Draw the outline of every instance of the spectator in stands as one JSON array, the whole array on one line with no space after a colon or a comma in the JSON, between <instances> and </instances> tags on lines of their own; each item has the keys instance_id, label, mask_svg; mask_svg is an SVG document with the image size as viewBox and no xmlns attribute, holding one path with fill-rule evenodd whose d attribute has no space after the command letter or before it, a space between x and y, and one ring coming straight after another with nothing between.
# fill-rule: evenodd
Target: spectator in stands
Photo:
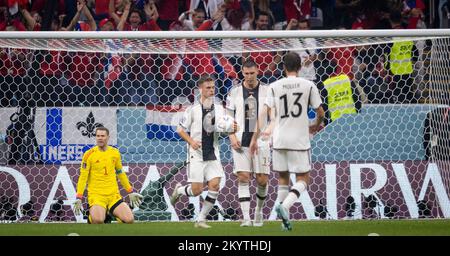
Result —
<instances>
[{"instance_id":1,"label":"spectator in stands","mask_svg":"<svg viewBox=\"0 0 450 256\"><path fill-rule=\"evenodd\" d=\"M410 29L415 29L417 28L424 29L427 27L426 26L423 20L424 20L424 15L425 5L422 0L403 0L402 16L407 17L408 17L408 23L407 28Z\"/></svg>"},{"instance_id":2,"label":"spectator in stands","mask_svg":"<svg viewBox=\"0 0 450 256\"><path fill-rule=\"evenodd\" d=\"M205 21L205 10L199 8L197 9L184 12L179 16L178 20L182 25L184 28L184 30L188 30L192 31L198 29ZM193 18L190 20L186 19L190 16Z\"/></svg>"},{"instance_id":3,"label":"spectator in stands","mask_svg":"<svg viewBox=\"0 0 450 256\"><path fill-rule=\"evenodd\" d=\"M110 0L109 13L111 18L113 18L117 25L117 30L122 31L160 31L160 29L156 22L159 16L158 11L154 2L149 2L144 5L144 13L140 10L132 7L130 0L125 0L126 4L122 16L120 17L116 13L114 5L114 0Z\"/></svg>"},{"instance_id":4,"label":"spectator in stands","mask_svg":"<svg viewBox=\"0 0 450 256\"><path fill-rule=\"evenodd\" d=\"M64 76L67 80L67 86L64 86L64 90L63 94L67 95L67 102L63 105L70 106L79 106L98 105L98 100L94 99L98 95L102 96L99 91L96 83L103 68L100 61L100 54L96 53L80 52L70 52L64 56L64 63L68 66ZM78 31L93 31L97 30L97 25L84 0L78 0L77 5L77 12L69 25L66 29L69 30L73 28ZM82 22L77 22L82 12L87 19L88 23Z\"/></svg>"},{"instance_id":5,"label":"spectator in stands","mask_svg":"<svg viewBox=\"0 0 450 256\"><path fill-rule=\"evenodd\" d=\"M286 0L284 1L285 7L286 18L288 22L292 19L298 19L296 20L304 19L308 20L311 16L311 12L312 6L311 0Z\"/></svg>"},{"instance_id":6,"label":"spectator in stands","mask_svg":"<svg viewBox=\"0 0 450 256\"><path fill-rule=\"evenodd\" d=\"M227 9L225 17L221 22L222 27L224 31L229 31L250 30L253 22L254 16L253 4L248 4L248 6L244 8L232 9ZM243 78L241 70L242 60L242 55L243 45L242 43L232 39L222 39L222 45L226 47L230 47L231 45L236 52L234 53L224 53L223 55L226 59L232 66L234 72L236 72L241 80ZM244 0L240 3L245 2Z\"/></svg>"},{"instance_id":7,"label":"spectator in stands","mask_svg":"<svg viewBox=\"0 0 450 256\"><path fill-rule=\"evenodd\" d=\"M124 105L144 105L156 102L156 84L154 74L151 69L156 65L154 56L147 54L126 54L122 57L118 56L111 56L108 53L108 62L104 64L107 66L105 73L110 70L120 69L118 79L113 79L112 86L107 85L109 80L105 80L106 85L110 90L110 94L113 98L115 104ZM117 28L120 31L159 31L161 30L156 21L159 15L154 1L146 1L143 5L144 13L135 6L128 0L126 0L125 8L121 17L116 14L112 0L110 1L110 16L119 21ZM119 62L118 58L122 59Z\"/></svg>"},{"instance_id":8,"label":"spectator in stands","mask_svg":"<svg viewBox=\"0 0 450 256\"><path fill-rule=\"evenodd\" d=\"M316 7L321 9L322 10L323 18L323 28L326 29L333 29L334 27L335 13L335 5L336 1L334 0L324 0L320 1L316 1Z\"/></svg>"},{"instance_id":9,"label":"spectator in stands","mask_svg":"<svg viewBox=\"0 0 450 256\"><path fill-rule=\"evenodd\" d=\"M191 0L190 3L189 10L203 9L205 14L205 19L209 19L213 18L214 15L222 5L224 2L224 0Z\"/></svg>"},{"instance_id":10,"label":"spectator in stands","mask_svg":"<svg viewBox=\"0 0 450 256\"><path fill-rule=\"evenodd\" d=\"M321 94L324 104L322 105L325 112L324 124L326 125L336 120L346 114L353 114L358 113L361 108L361 102L359 92L354 82L353 83L348 75L341 73L337 73L337 66L336 62L325 59L322 62L324 69L324 80L318 83L317 86Z\"/></svg>"},{"instance_id":11,"label":"spectator in stands","mask_svg":"<svg viewBox=\"0 0 450 256\"><path fill-rule=\"evenodd\" d=\"M266 28L260 30L269 30L273 29L273 27L275 23L275 19L273 14L270 8L269 0L254 0L253 2L253 6L255 17L256 17L254 27L255 30L259 30L258 28L257 27L262 25L261 23L260 25L256 24L258 17L265 18L260 21L268 24L262 26L266 26Z\"/></svg>"},{"instance_id":12,"label":"spectator in stands","mask_svg":"<svg viewBox=\"0 0 450 256\"><path fill-rule=\"evenodd\" d=\"M30 51L23 49L5 49L0 49L0 74L2 75L0 79L0 106L7 107L17 106L17 105L22 97L24 92L26 92L29 84L30 84L29 79L27 76L27 70L30 65ZM2 8L0 11L0 31L27 31L25 26L18 17L12 18L7 8Z\"/></svg>"},{"instance_id":13,"label":"spectator in stands","mask_svg":"<svg viewBox=\"0 0 450 256\"><path fill-rule=\"evenodd\" d=\"M70 22L67 27L62 27L61 30L66 31L70 31L74 30L79 31L96 31L97 29L97 25L94 19L86 5L86 4L85 0L78 0L77 3L77 11ZM86 21L80 21L80 18L82 14L86 19Z\"/></svg>"},{"instance_id":14,"label":"spectator in stands","mask_svg":"<svg viewBox=\"0 0 450 256\"><path fill-rule=\"evenodd\" d=\"M109 17L109 0L87 0L90 2L94 2L94 7L95 19L98 20L102 20Z\"/></svg>"},{"instance_id":15,"label":"spectator in stands","mask_svg":"<svg viewBox=\"0 0 450 256\"><path fill-rule=\"evenodd\" d=\"M265 83L270 83L278 78L281 74L281 69L277 66L281 61L281 53L273 52L251 52L250 54L248 53L243 54L244 58L245 59L249 57L253 59L258 65L259 71L258 79ZM270 14L265 12L260 11L256 16L255 25L255 30L268 30L272 27L269 27L269 19ZM244 44L247 44L251 47L257 46L261 44L268 43L271 39L249 39L244 41Z\"/></svg>"},{"instance_id":16,"label":"spectator in stands","mask_svg":"<svg viewBox=\"0 0 450 256\"><path fill-rule=\"evenodd\" d=\"M166 31L169 30L170 24L175 21L176 21L179 15L179 13L181 13L188 9L187 3L188 1L187 0L183 1L175 0L153 0L156 4L156 6L158 10L159 15L159 19L157 21L158 24L161 29Z\"/></svg>"},{"instance_id":17,"label":"spectator in stands","mask_svg":"<svg viewBox=\"0 0 450 256\"><path fill-rule=\"evenodd\" d=\"M282 30L288 24L287 21L286 15L285 0L271 0L270 3L270 10L273 14L274 18L274 29L277 30Z\"/></svg>"},{"instance_id":18,"label":"spectator in stands","mask_svg":"<svg viewBox=\"0 0 450 256\"><path fill-rule=\"evenodd\" d=\"M335 7L335 18L333 27L335 28L339 27L343 27L347 29L350 29L355 18L355 15L360 7L359 8L360 2L360 0L336 0Z\"/></svg>"},{"instance_id":19,"label":"spectator in stands","mask_svg":"<svg viewBox=\"0 0 450 256\"><path fill-rule=\"evenodd\" d=\"M381 58L383 54L383 46L377 45L364 45L362 46L357 46L355 50L356 54L355 59L356 71L355 75L355 79L359 84L367 97L368 103L379 103L383 96L381 90L383 82L382 74L384 71L383 63L381 62Z\"/></svg>"},{"instance_id":20,"label":"spectator in stands","mask_svg":"<svg viewBox=\"0 0 450 256\"><path fill-rule=\"evenodd\" d=\"M298 74L298 76L311 81L316 81L316 73L314 63L317 59L317 51L316 53L317 43L314 38L303 38L299 39L295 39L294 43L298 48L302 48L305 50L297 51L302 61L302 64ZM309 22L306 18L299 21L295 19L291 19L286 29L289 30L310 30Z\"/></svg>"}]
</instances>

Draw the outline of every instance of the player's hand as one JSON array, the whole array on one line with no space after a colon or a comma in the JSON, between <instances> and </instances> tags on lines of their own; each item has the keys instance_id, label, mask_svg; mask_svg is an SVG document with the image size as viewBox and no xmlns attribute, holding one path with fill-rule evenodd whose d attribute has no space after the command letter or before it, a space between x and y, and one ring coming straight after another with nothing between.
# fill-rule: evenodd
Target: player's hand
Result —
<instances>
[{"instance_id":1,"label":"player's hand","mask_svg":"<svg viewBox=\"0 0 450 256\"><path fill-rule=\"evenodd\" d=\"M197 141L192 141L192 143L190 143L190 146L195 150L199 150L197 149L201 148L201 142Z\"/></svg>"},{"instance_id":2,"label":"player's hand","mask_svg":"<svg viewBox=\"0 0 450 256\"><path fill-rule=\"evenodd\" d=\"M232 133L236 133L239 129L239 127L236 121L234 121L233 125L233 129Z\"/></svg>"},{"instance_id":3,"label":"player's hand","mask_svg":"<svg viewBox=\"0 0 450 256\"><path fill-rule=\"evenodd\" d=\"M321 130L322 126L321 128L321 125L313 125L309 127L309 130L310 134L314 134L313 135L317 133L317 132Z\"/></svg>"},{"instance_id":4,"label":"player's hand","mask_svg":"<svg viewBox=\"0 0 450 256\"><path fill-rule=\"evenodd\" d=\"M82 203L80 199L76 199L73 204L73 210L76 216L77 215L81 215L82 214L83 206L82 208Z\"/></svg>"},{"instance_id":5,"label":"player's hand","mask_svg":"<svg viewBox=\"0 0 450 256\"><path fill-rule=\"evenodd\" d=\"M271 135L271 131L267 129L265 130L262 132L261 131L260 138L263 140L267 140L269 139Z\"/></svg>"},{"instance_id":6,"label":"player's hand","mask_svg":"<svg viewBox=\"0 0 450 256\"><path fill-rule=\"evenodd\" d=\"M237 151L241 150L241 143L239 141L236 137L237 136L230 136L230 142L233 149Z\"/></svg>"},{"instance_id":7,"label":"player's hand","mask_svg":"<svg viewBox=\"0 0 450 256\"><path fill-rule=\"evenodd\" d=\"M141 205L143 196L141 194L134 192L135 193L131 193L127 196L129 196L129 200L130 202L131 208L135 208L140 206Z\"/></svg>"}]
</instances>

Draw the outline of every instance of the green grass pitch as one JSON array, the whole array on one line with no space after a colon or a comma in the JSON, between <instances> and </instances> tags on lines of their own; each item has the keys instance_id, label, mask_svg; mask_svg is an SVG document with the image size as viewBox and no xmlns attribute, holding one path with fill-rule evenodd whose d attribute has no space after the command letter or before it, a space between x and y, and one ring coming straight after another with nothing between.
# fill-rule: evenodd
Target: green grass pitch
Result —
<instances>
[{"instance_id":1,"label":"green grass pitch","mask_svg":"<svg viewBox=\"0 0 450 256\"><path fill-rule=\"evenodd\" d=\"M248 227L244 228L239 226L240 222L210 222L212 228L207 230L194 228L194 222L143 222L130 225L120 224L115 223L102 225L96 225L69 223L20 223L0 224L0 236L19 236L23 235L34 236L44 236L48 235L55 236L65 236L71 233L76 233L82 236L127 236L131 235L146 236L259 236L366 236L371 233L376 233L382 236L450 236L450 219L432 220L363 220L341 221L297 221L293 222L293 230L290 232L281 231L281 221L266 221L263 227Z\"/></svg>"}]
</instances>

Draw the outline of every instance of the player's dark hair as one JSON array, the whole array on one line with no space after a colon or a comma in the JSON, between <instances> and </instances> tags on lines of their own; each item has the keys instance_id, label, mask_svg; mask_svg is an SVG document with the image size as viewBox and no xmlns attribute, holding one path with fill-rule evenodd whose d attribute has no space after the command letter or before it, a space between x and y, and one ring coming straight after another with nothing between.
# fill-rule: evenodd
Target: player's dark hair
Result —
<instances>
[{"instance_id":1,"label":"player's dark hair","mask_svg":"<svg viewBox=\"0 0 450 256\"><path fill-rule=\"evenodd\" d=\"M106 131L106 132L109 137L109 129L108 129L105 127L99 127L97 128L96 129L95 134L97 134L97 131Z\"/></svg>"},{"instance_id":2,"label":"player's dark hair","mask_svg":"<svg viewBox=\"0 0 450 256\"><path fill-rule=\"evenodd\" d=\"M257 67L257 65L255 61L252 59L251 58L247 59L243 64L242 67L245 68L243 67L248 68Z\"/></svg>"},{"instance_id":3,"label":"player's dark hair","mask_svg":"<svg viewBox=\"0 0 450 256\"><path fill-rule=\"evenodd\" d=\"M294 52L288 52L283 58L283 60L284 66L287 72L296 72L300 69L301 65L301 60L298 54Z\"/></svg>"},{"instance_id":4,"label":"player's dark hair","mask_svg":"<svg viewBox=\"0 0 450 256\"><path fill-rule=\"evenodd\" d=\"M201 76L197 83L199 87L203 85L203 83L208 82L214 82L214 78L208 75L205 75Z\"/></svg>"}]
</instances>

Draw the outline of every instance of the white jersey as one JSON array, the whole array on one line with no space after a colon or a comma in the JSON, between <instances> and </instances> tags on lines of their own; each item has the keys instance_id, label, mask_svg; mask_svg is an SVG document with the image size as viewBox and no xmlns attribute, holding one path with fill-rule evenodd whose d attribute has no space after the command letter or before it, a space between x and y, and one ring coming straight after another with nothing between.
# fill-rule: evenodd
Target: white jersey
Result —
<instances>
[{"instance_id":1,"label":"white jersey","mask_svg":"<svg viewBox=\"0 0 450 256\"><path fill-rule=\"evenodd\" d=\"M260 83L258 87L258 92L255 92L257 99L251 100L254 97L245 95L244 85L239 85L232 88L227 97L226 103L226 107L228 111L234 112L233 117L240 128L236 135L239 141L242 142L244 136L252 136L254 131L256 127L257 120L259 116L259 112L262 111L269 90L269 86L265 84ZM250 145L245 145L246 148Z\"/></svg>"},{"instance_id":2,"label":"white jersey","mask_svg":"<svg viewBox=\"0 0 450 256\"><path fill-rule=\"evenodd\" d=\"M269 93L266 101L266 105L276 112L275 124L273 132L273 149L306 150L310 149L309 122L307 114L309 105L314 109L319 108L322 103L318 89L314 83L305 79L298 77L287 77L279 80L271 84Z\"/></svg>"},{"instance_id":3,"label":"white jersey","mask_svg":"<svg viewBox=\"0 0 450 256\"><path fill-rule=\"evenodd\" d=\"M204 117L204 111L201 104L197 102L197 103L191 106L186 109L180 122L179 126L185 130L185 131L190 133L190 136L193 140L202 142L202 146L198 150L194 150L193 148L189 146L189 156L197 159L212 160L214 159L204 159L207 157L204 155L215 155L216 160L220 160L218 136L219 137L220 133L215 132L215 127L211 122L213 118L217 120L221 116L226 114L225 108L219 103L214 103L214 111L212 112L213 116ZM209 152L205 152L206 149Z\"/></svg>"}]
</instances>

